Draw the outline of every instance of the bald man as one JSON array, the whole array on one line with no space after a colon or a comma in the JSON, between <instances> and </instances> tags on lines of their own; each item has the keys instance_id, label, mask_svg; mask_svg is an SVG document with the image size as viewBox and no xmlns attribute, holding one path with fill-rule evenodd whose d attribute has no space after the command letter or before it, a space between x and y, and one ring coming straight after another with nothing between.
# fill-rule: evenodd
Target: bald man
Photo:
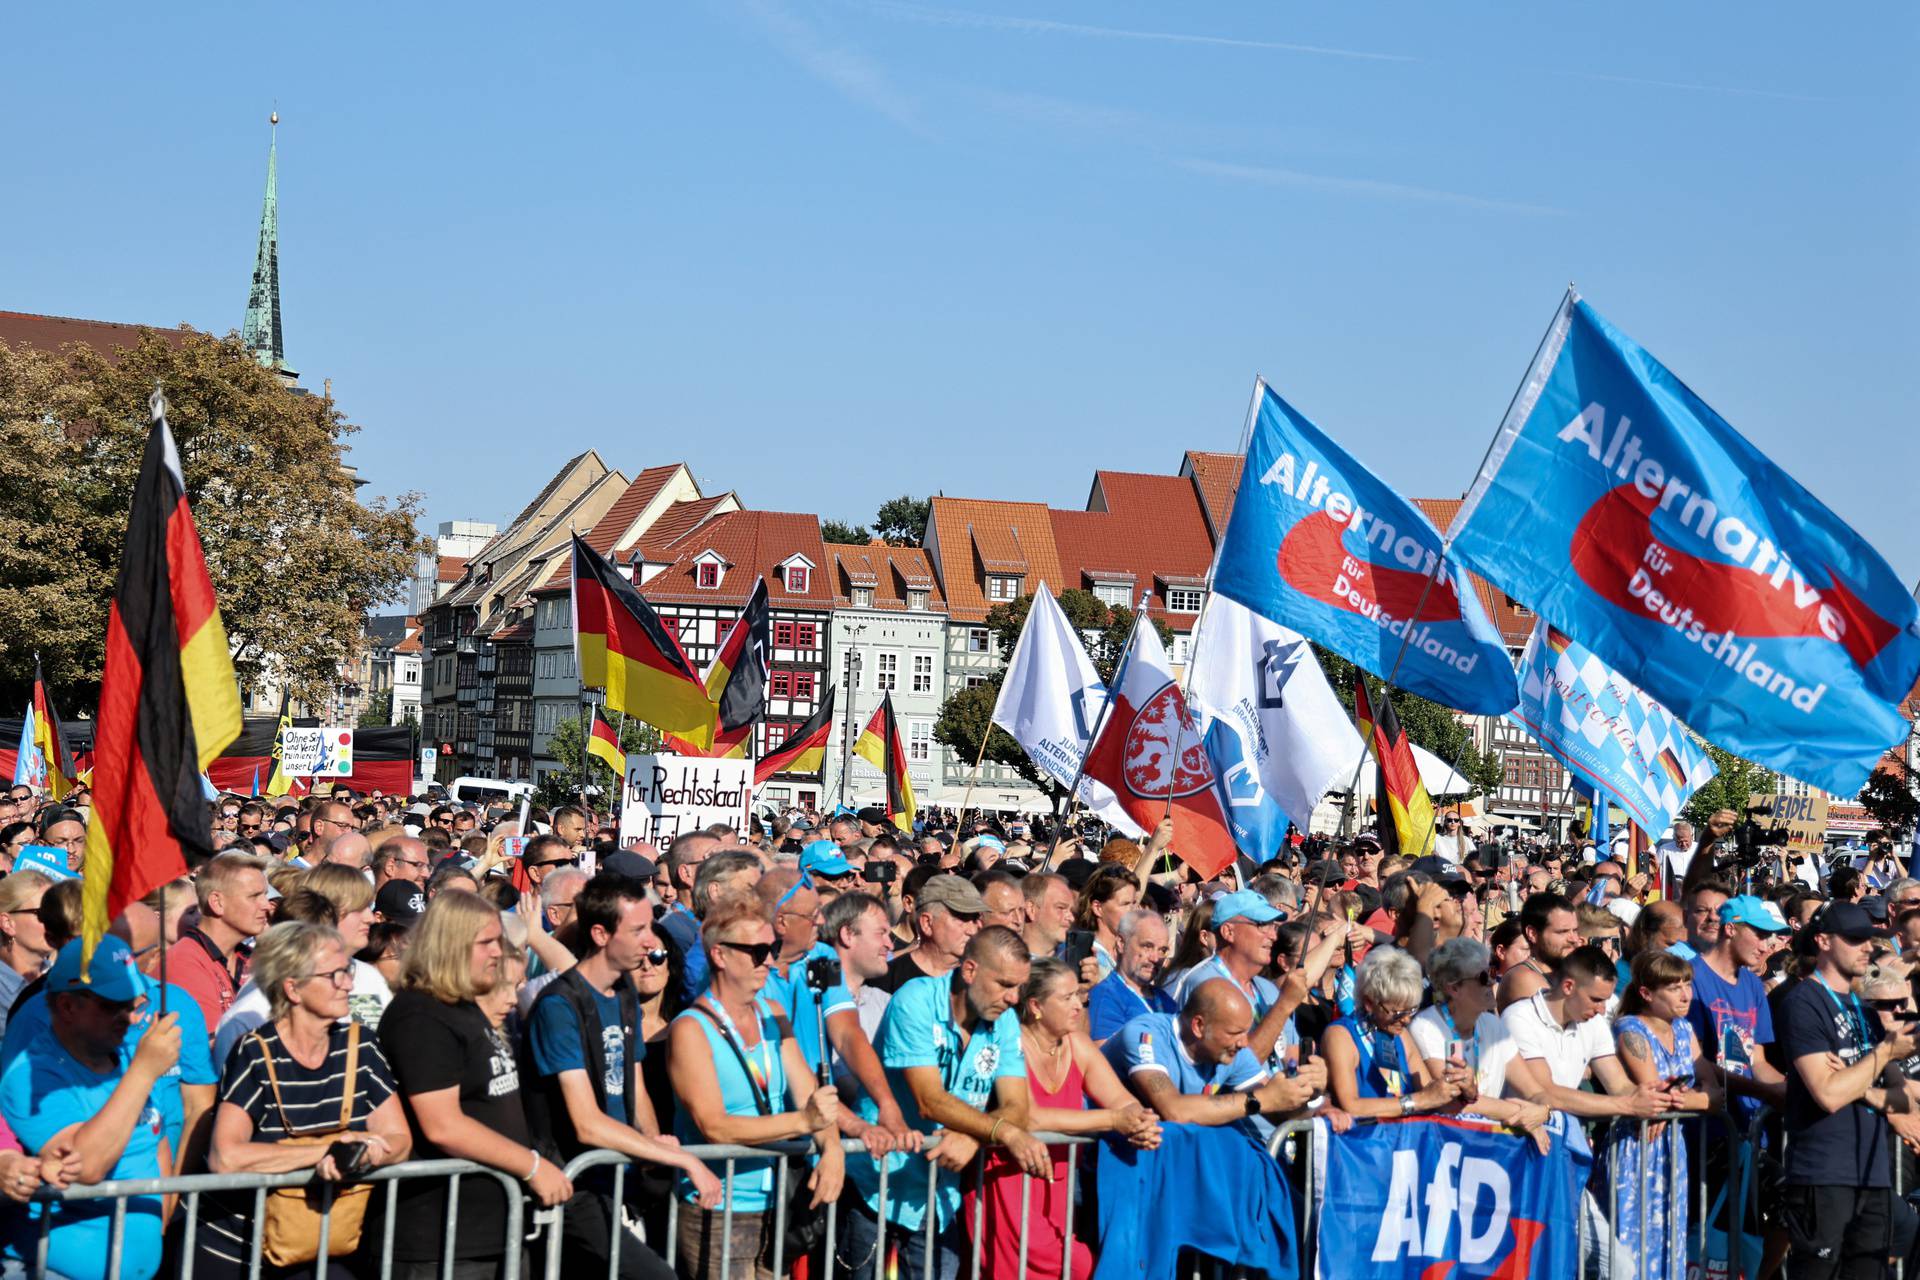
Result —
<instances>
[{"instance_id":1,"label":"bald man","mask_svg":"<svg viewBox=\"0 0 1920 1280\"><path fill-rule=\"evenodd\" d=\"M1303 1109L1311 1098L1323 1090L1327 1076L1319 1057L1309 1059L1294 1076L1270 1076L1247 1044L1253 1024L1253 1005L1231 981L1219 977L1196 985L1179 1014L1147 1013L1130 1020L1107 1042L1104 1051L1112 1065L1140 1099L1164 1121L1212 1126L1237 1125L1259 1138L1255 1117L1277 1121Z\"/></svg>"},{"instance_id":2,"label":"bald man","mask_svg":"<svg viewBox=\"0 0 1920 1280\"><path fill-rule=\"evenodd\" d=\"M347 831L327 842L320 862L346 866L358 871L365 871L371 859L372 847L366 837L357 831Z\"/></svg>"}]
</instances>

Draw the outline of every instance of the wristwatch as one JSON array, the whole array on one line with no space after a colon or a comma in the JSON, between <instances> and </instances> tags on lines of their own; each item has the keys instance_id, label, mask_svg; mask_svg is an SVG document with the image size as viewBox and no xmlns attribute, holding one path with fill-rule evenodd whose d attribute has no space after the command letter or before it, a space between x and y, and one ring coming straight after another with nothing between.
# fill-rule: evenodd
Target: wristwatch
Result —
<instances>
[{"instance_id":1,"label":"wristwatch","mask_svg":"<svg viewBox=\"0 0 1920 1280\"><path fill-rule=\"evenodd\" d=\"M1402 1094L1399 1100L1401 1117L1406 1117L1412 1115L1415 1109L1415 1097L1410 1094Z\"/></svg>"},{"instance_id":2,"label":"wristwatch","mask_svg":"<svg viewBox=\"0 0 1920 1280\"><path fill-rule=\"evenodd\" d=\"M1244 1102L1245 1112L1248 1117L1257 1117L1261 1112L1262 1108L1260 1100L1256 1095L1251 1092L1245 1095Z\"/></svg>"}]
</instances>

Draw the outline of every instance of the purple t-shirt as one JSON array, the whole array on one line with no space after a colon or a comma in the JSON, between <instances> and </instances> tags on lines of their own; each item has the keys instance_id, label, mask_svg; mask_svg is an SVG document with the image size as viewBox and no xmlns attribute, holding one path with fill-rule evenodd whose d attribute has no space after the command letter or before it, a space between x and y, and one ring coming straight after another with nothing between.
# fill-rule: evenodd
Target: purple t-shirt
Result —
<instances>
[{"instance_id":1,"label":"purple t-shirt","mask_svg":"<svg viewBox=\"0 0 1920 1280\"><path fill-rule=\"evenodd\" d=\"M1703 958L1696 956L1691 962L1694 975L1694 995L1689 1015L1705 1054L1731 1074L1753 1079L1752 1063L1774 1039L1774 1030L1764 984L1751 971L1740 968L1733 983L1726 982ZM1759 1099L1741 1097L1729 1099L1735 1116L1744 1124L1759 1110Z\"/></svg>"}]
</instances>

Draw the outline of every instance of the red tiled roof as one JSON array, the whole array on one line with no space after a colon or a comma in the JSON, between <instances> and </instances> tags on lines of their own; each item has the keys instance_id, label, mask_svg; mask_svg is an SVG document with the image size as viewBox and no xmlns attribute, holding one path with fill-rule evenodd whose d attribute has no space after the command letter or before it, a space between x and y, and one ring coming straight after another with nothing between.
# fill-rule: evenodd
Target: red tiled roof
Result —
<instances>
[{"instance_id":1,"label":"red tiled roof","mask_svg":"<svg viewBox=\"0 0 1920 1280\"><path fill-rule=\"evenodd\" d=\"M831 571L816 515L784 512L736 511L722 513L683 534L657 558L649 551L649 558L669 559L668 567L641 585L641 592L650 601L744 607L757 577L766 577L771 607L830 610L835 598L829 578ZM710 549L728 563L720 588L705 591L696 586L695 561ZM813 566L805 593L788 593L783 575L774 570L796 555L804 556Z\"/></svg>"},{"instance_id":2,"label":"red tiled roof","mask_svg":"<svg viewBox=\"0 0 1920 1280\"><path fill-rule=\"evenodd\" d=\"M1166 611L1165 586L1203 585L1213 557L1213 544L1194 484L1182 477L1103 471L1096 474L1087 512L1053 511L1051 515L1064 578L1055 589L1091 589L1095 580L1132 580L1134 592L1150 591L1149 611L1179 630L1190 629L1198 615Z\"/></svg>"},{"instance_id":3,"label":"red tiled roof","mask_svg":"<svg viewBox=\"0 0 1920 1280\"><path fill-rule=\"evenodd\" d=\"M4 311L0 311L0 341L11 347L25 347L56 355L69 343L80 343L117 362L119 349L136 346L143 332L153 332L177 347L197 333L183 326L171 328Z\"/></svg>"},{"instance_id":4,"label":"red tiled roof","mask_svg":"<svg viewBox=\"0 0 1920 1280\"><path fill-rule=\"evenodd\" d=\"M1535 616L1523 606L1513 601L1500 589L1477 575L1468 574L1468 578L1480 600L1487 615L1507 645L1516 648L1525 646L1534 626ZM1415 498L1411 500L1444 535L1462 504L1462 499Z\"/></svg>"},{"instance_id":5,"label":"red tiled roof","mask_svg":"<svg viewBox=\"0 0 1920 1280\"><path fill-rule=\"evenodd\" d=\"M443 556L438 559L436 581L442 583L457 582L464 574L468 559L464 557Z\"/></svg>"},{"instance_id":6,"label":"red tiled roof","mask_svg":"<svg viewBox=\"0 0 1920 1280\"><path fill-rule=\"evenodd\" d=\"M644 469L603 517L585 535L584 540L599 554L607 556L622 548L619 543L635 521L655 499L680 468L678 463Z\"/></svg>"},{"instance_id":7,"label":"red tiled roof","mask_svg":"<svg viewBox=\"0 0 1920 1280\"><path fill-rule=\"evenodd\" d=\"M850 607L852 586L873 587L872 608L904 611L907 607L906 592L910 588L928 591L927 611L944 612L945 602L932 573L928 554L923 548L893 546L876 541L865 545L828 544L827 553L834 563L833 587L839 607Z\"/></svg>"},{"instance_id":8,"label":"red tiled roof","mask_svg":"<svg viewBox=\"0 0 1920 1280\"><path fill-rule=\"evenodd\" d=\"M988 611L984 580L990 557L993 567L1005 566L1005 573L1022 573L1021 593L1032 593L1043 580L1056 591L1063 580L1050 513L1043 504L940 497L932 498L928 541L939 556L939 580L954 620L983 621Z\"/></svg>"},{"instance_id":9,"label":"red tiled roof","mask_svg":"<svg viewBox=\"0 0 1920 1280\"><path fill-rule=\"evenodd\" d=\"M676 502L661 515L639 540L638 549L647 559L658 561L670 559L669 549L683 536L709 518L719 506L734 495L730 492L717 495Z\"/></svg>"},{"instance_id":10,"label":"red tiled roof","mask_svg":"<svg viewBox=\"0 0 1920 1280\"><path fill-rule=\"evenodd\" d=\"M409 620L410 624L406 637L398 644L394 646L393 653L414 653L421 652L423 647L421 639L423 632L422 628L416 625L417 620Z\"/></svg>"},{"instance_id":11,"label":"red tiled roof","mask_svg":"<svg viewBox=\"0 0 1920 1280\"><path fill-rule=\"evenodd\" d=\"M1232 510L1244 463L1243 455L1236 453L1217 453L1190 450L1186 453L1183 468L1197 491L1212 534L1216 539L1223 535Z\"/></svg>"}]
</instances>

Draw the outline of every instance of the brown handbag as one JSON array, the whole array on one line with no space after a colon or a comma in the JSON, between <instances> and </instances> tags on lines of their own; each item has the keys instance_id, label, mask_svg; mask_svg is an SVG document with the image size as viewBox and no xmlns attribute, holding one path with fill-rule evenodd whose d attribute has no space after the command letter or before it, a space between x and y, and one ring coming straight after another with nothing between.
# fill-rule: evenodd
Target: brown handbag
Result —
<instances>
[{"instance_id":1,"label":"brown handbag","mask_svg":"<svg viewBox=\"0 0 1920 1280\"><path fill-rule=\"evenodd\" d=\"M351 1255L358 1247L372 1188L368 1183L344 1185L316 1178L304 1186L274 1188L268 1193L262 1233L263 1252L268 1261L281 1267L312 1262L318 1260L322 1218L331 1210L328 1256ZM258 1031L251 1036L259 1042L274 1101L289 1136L280 1141L300 1145L330 1144L350 1129L353 1101L356 1094L360 1023L350 1021L342 1103L339 1124L324 1130L295 1135L285 1113L271 1051Z\"/></svg>"}]
</instances>

